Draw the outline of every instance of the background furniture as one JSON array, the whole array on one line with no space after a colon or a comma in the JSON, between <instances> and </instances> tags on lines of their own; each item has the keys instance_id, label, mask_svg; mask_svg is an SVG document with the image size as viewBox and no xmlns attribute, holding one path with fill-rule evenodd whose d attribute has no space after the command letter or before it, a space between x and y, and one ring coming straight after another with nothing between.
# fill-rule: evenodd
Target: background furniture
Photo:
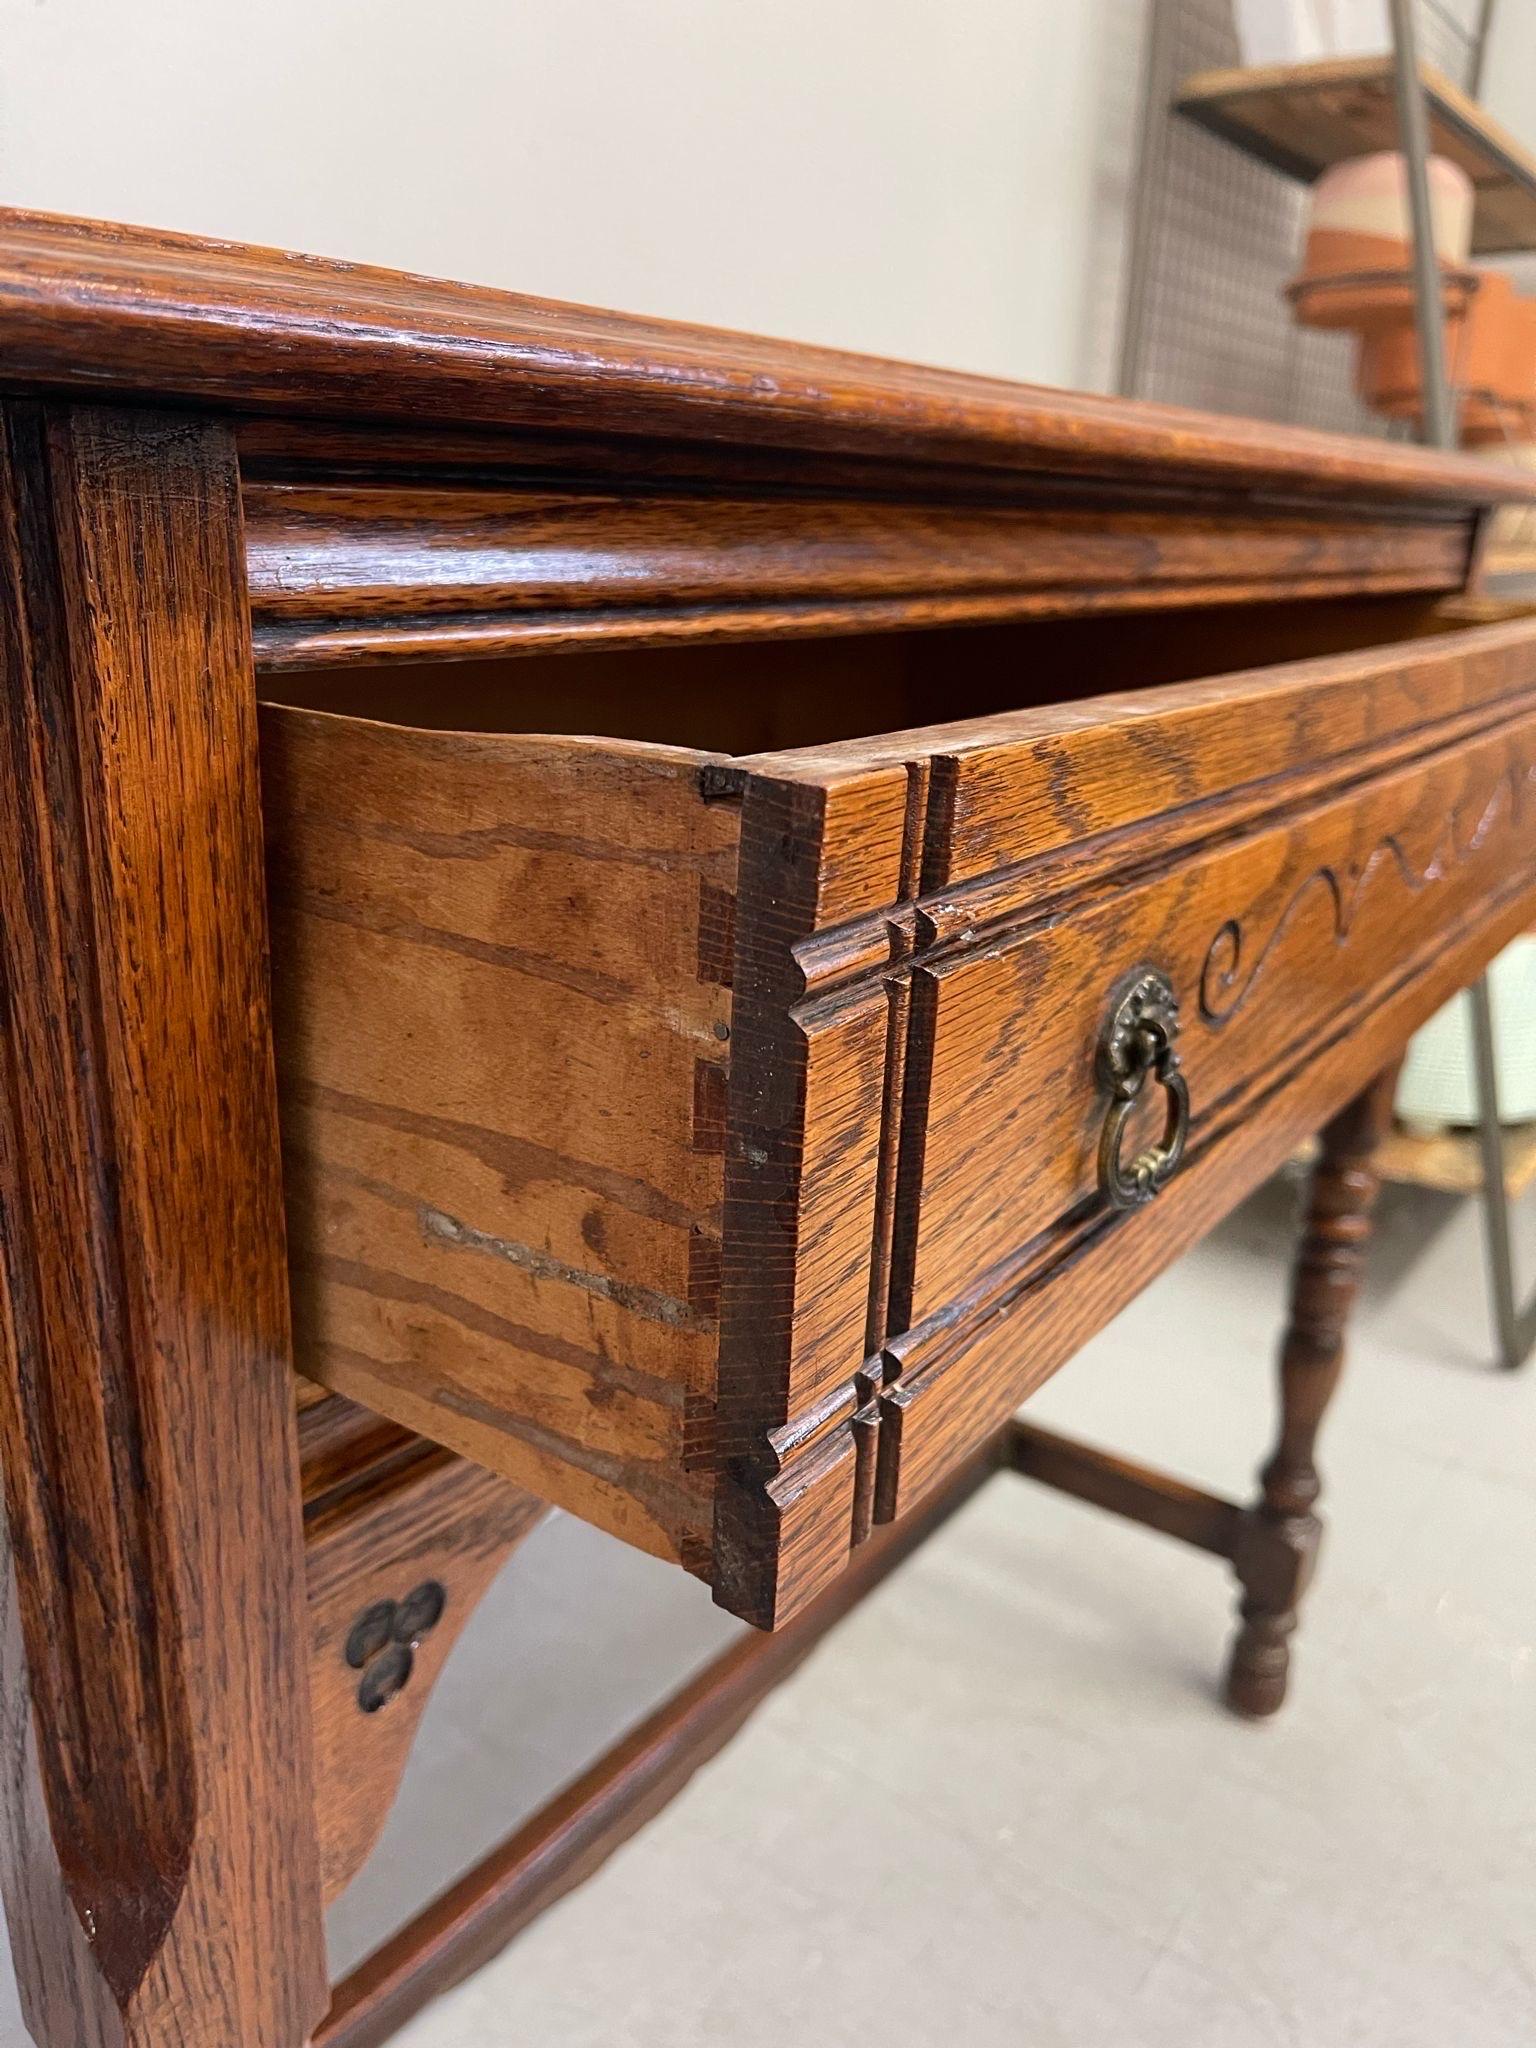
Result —
<instances>
[{"instance_id":1,"label":"background furniture","mask_svg":"<svg viewBox=\"0 0 1536 2048\"><path fill-rule=\"evenodd\" d=\"M1464 21L1445 9L1391 0L1392 50L1376 55L1251 68L1235 65L1236 33L1228 0L1181 0L1152 13L1137 205L1133 217L1120 357L1120 388L1131 395L1194 399L1309 423L1381 429L1353 392L1338 336L1295 331L1281 316L1280 279L1296 248L1299 219L1278 188L1282 180L1308 183L1343 160L1398 147L1407 158L1415 235L1415 299L1423 367L1422 438L1442 447L1457 446L1458 393L1449 373L1425 166L1431 149L1467 171L1475 191L1473 253L1507 256L1536 249L1536 160L1476 103L1497 13L1491 0ZM1482 977L1469 993L1479 1113L1474 1139L1397 1137L1387 1154L1391 1177L1431 1188L1447 1188L1449 1156L1461 1153L1450 1179L1478 1194L1483 1205L1492 1321L1500 1362L1517 1368L1536 1345L1536 1292L1522 1304L1515 1269L1510 1206L1523 1191L1520 1135L1507 1133L1501 1120L1490 991ZM1190 124L1220 138L1265 170L1227 177L1231 166L1187 146ZM1493 549L1487 561L1489 587L1522 593L1530 585L1526 555Z\"/></svg>"}]
</instances>

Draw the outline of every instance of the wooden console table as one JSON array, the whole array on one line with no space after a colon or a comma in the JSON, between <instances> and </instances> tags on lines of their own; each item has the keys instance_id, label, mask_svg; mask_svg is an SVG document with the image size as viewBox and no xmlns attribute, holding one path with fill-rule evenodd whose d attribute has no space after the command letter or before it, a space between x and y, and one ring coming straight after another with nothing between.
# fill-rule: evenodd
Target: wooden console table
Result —
<instances>
[{"instance_id":1,"label":"wooden console table","mask_svg":"<svg viewBox=\"0 0 1536 2048\"><path fill-rule=\"evenodd\" d=\"M1008 1465L1229 1559L1244 1589L1228 1697L1244 1713L1274 1710L1318 1533L1313 1449L1364 1247L1391 1067L1409 1033L1536 913L1536 622L1459 615L1486 512L1520 485L1472 461L1027 389L142 231L16 213L0 217L0 827L4 1335L0 1432L7 1514L4 1891L26 2017L43 2048L361 2048L490 1952L649 1813L841 1611L977 1482ZM326 1987L320 1913L372 1846L432 1679L489 1578L550 1501L677 1563L758 1628L338 1989ZM1280 1443L1246 1509L1010 1419L1082 1341L1319 1127L1324 1135L1282 1364Z\"/></svg>"}]
</instances>

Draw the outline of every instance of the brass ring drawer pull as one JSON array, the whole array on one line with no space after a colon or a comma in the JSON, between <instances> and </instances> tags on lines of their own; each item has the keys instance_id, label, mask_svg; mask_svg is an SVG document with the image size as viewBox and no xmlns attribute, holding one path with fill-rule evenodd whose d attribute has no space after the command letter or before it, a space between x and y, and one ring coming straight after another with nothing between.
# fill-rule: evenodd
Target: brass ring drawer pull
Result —
<instances>
[{"instance_id":1,"label":"brass ring drawer pull","mask_svg":"<svg viewBox=\"0 0 1536 2048\"><path fill-rule=\"evenodd\" d=\"M1098 1078L1112 1099L1100 1138L1098 1161L1101 1192L1113 1210L1128 1210L1150 1201L1172 1176L1183 1156L1189 1125L1189 1092L1173 1042L1179 1030L1179 1007L1172 985L1163 973L1145 968L1134 975L1118 997L1100 1036L1097 1062ZM1125 1127L1149 1080L1159 1083L1166 1093L1166 1120L1162 1138L1127 1162L1120 1156Z\"/></svg>"}]
</instances>

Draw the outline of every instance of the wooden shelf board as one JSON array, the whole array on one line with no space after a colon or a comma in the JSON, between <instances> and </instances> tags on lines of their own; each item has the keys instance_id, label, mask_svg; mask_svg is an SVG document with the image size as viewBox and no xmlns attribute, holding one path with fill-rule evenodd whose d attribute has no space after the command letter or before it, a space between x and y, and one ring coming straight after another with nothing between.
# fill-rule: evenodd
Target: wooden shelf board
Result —
<instances>
[{"instance_id":1,"label":"wooden shelf board","mask_svg":"<svg viewBox=\"0 0 1536 2048\"><path fill-rule=\"evenodd\" d=\"M1308 182L1340 160L1398 146L1391 57L1385 54L1296 65L1209 71L1188 79L1175 104L1180 112L1280 172ZM1472 247L1480 256L1536 248L1536 158L1437 70L1420 67L1427 97L1432 149L1463 167L1476 188Z\"/></svg>"},{"instance_id":2,"label":"wooden shelf board","mask_svg":"<svg viewBox=\"0 0 1536 2048\"><path fill-rule=\"evenodd\" d=\"M1382 1178L1455 1194L1479 1193L1483 1183L1477 1133L1453 1129L1433 1135L1422 1135L1395 1126L1379 1148L1376 1163ZM1509 1199L1518 1199L1536 1180L1536 1125L1509 1126L1504 1133L1505 1182Z\"/></svg>"}]
</instances>

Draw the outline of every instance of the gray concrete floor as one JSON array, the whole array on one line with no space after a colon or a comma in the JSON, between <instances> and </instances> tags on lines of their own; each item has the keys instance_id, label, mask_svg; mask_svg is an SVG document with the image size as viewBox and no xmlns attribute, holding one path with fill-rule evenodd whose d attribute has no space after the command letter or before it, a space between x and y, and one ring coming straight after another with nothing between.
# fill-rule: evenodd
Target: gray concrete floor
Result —
<instances>
[{"instance_id":1,"label":"gray concrete floor","mask_svg":"<svg viewBox=\"0 0 1536 2048\"><path fill-rule=\"evenodd\" d=\"M754 2048L758 2045L1002 2048L1526 2048L1536 2034L1536 1931L1530 1911L1536 1831L1536 1368L1516 1379L1491 1370L1475 1209L1389 1190L1345 1385L1323 1440L1330 1536L1303 1630L1291 1706L1263 1728L1232 1722L1214 1703L1233 1597L1218 1563L1021 1481L1001 1476L855 1614L655 1824L492 1965L397 2036L402 2048ZM539 1531L477 1614L432 1703L382 1849L331 1917L332 1964L343 1970L730 1635L732 1627L680 1576L561 1518ZM1034 1416L1244 1494L1271 1427L1269 1352L1279 1322L1295 1194L1276 1183L1143 1297L1030 1404ZM19 2023L0 2012L0 2044L20 2043Z\"/></svg>"}]
</instances>

